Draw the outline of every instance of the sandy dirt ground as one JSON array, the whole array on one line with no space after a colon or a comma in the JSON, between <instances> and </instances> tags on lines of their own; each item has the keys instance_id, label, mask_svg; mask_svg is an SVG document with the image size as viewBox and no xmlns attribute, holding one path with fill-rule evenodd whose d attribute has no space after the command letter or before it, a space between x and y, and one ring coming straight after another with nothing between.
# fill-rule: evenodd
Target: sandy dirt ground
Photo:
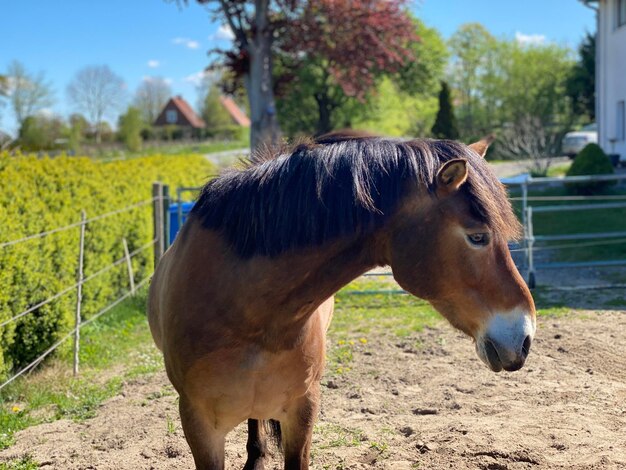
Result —
<instances>
[{"instance_id":1,"label":"sandy dirt ground","mask_svg":"<svg viewBox=\"0 0 626 470\"><path fill-rule=\"evenodd\" d=\"M471 341L444 324L401 340L391 336L379 336L356 344L351 371L324 378L322 412L314 434L312 465L313 469L478 469L493 470L516 469L626 469L626 312L586 311L567 316L543 318L527 364L520 372L493 374L476 358ZM193 464L178 418L176 397L164 374L156 374L124 384L122 393L102 405L96 417L80 423L63 420L30 428L18 433L16 444L0 453L0 462L31 455L45 469L193 469ZM242 468L245 457L245 428L241 425L230 434L227 445L227 468ZM267 469L281 468L279 452L273 450Z\"/></svg>"}]
</instances>

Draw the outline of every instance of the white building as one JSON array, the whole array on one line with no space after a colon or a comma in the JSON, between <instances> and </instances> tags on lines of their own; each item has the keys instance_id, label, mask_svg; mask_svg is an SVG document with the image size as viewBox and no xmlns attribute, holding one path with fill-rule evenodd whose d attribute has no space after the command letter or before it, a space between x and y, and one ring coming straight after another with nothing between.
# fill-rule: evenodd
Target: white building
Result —
<instances>
[{"instance_id":1,"label":"white building","mask_svg":"<svg viewBox=\"0 0 626 470\"><path fill-rule=\"evenodd\" d=\"M596 70L596 117L599 128L598 143L606 152L619 154L622 163L626 162L626 0L583 0L586 4L597 9Z\"/></svg>"}]
</instances>

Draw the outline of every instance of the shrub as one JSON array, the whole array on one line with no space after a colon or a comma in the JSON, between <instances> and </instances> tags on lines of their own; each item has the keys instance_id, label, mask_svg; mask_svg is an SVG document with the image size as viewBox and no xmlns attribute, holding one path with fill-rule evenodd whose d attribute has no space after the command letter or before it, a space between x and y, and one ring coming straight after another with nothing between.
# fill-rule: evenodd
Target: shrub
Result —
<instances>
[{"instance_id":1,"label":"shrub","mask_svg":"<svg viewBox=\"0 0 626 470\"><path fill-rule=\"evenodd\" d=\"M81 157L37 158L33 156L12 156L0 154L0 242L13 240L77 222L82 208L91 217L126 207L133 203L151 199L151 182L158 181L170 184L173 190L180 185L190 186L203 184L216 169L200 155L143 157L131 160L100 163ZM0 323L48 298L76 282L79 230L74 228L38 239L34 239L0 249ZM12 370L26 365L71 330L77 293L73 291L23 317L0 328L0 380ZM152 205L147 205L88 224L85 239L84 273L85 278L123 256L122 238L126 238L130 252L152 241ZM128 277L123 264L86 283L83 289L83 317L88 318L128 289ZM132 260L137 282L145 279L151 272L153 265L153 251L147 248Z\"/></svg>"},{"instance_id":2,"label":"shrub","mask_svg":"<svg viewBox=\"0 0 626 470\"><path fill-rule=\"evenodd\" d=\"M590 143L579 152L567 173L567 176L595 175L606 174L613 174L614 170L608 157L601 148L596 144ZM609 182L578 183L574 184L569 184L568 187L573 193L585 195L600 193L615 182L607 181Z\"/></svg>"}]
</instances>

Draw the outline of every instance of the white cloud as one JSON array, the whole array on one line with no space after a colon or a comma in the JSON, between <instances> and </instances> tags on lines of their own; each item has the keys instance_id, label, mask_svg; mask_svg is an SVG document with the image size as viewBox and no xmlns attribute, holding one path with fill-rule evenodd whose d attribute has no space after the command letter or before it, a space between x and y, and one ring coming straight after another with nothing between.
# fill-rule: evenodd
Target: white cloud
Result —
<instances>
[{"instance_id":1,"label":"white cloud","mask_svg":"<svg viewBox=\"0 0 626 470\"><path fill-rule=\"evenodd\" d=\"M173 79L169 78L155 77L146 75L141 78L145 82L161 81L168 85L172 85L173 81Z\"/></svg>"},{"instance_id":2,"label":"white cloud","mask_svg":"<svg viewBox=\"0 0 626 470\"><path fill-rule=\"evenodd\" d=\"M46 107L39 110L38 110L36 114L43 117L50 118L54 116L55 114L52 108Z\"/></svg>"},{"instance_id":3,"label":"white cloud","mask_svg":"<svg viewBox=\"0 0 626 470\"><path fill-rule=\"evenodd\" d=\"M210 73L203 70L190 75L184 78L184 82L190 83L196 86L200 86L205 79L209 74Z\"/></svg>"},{"instance_id":4,"label":"white cloud","mask_svg":"<svg viewBox=\"0 0 626 470\"><path fill-rule=\"evenodd\" d=\"M542 44L546 42L546 36L541 34L531 34L527 35L517 31L515 37L518 43L522 45L538 45Z\"/></svg>"},{"instance_id":5,"label":"white cloud","mask_svg":"<svg viewBox=\"0 0 626 470\"><path fill-rule=\"evenodd\" d=\"M209 40L216 40L231 41L235 39L235 36L229 25L222 24L215 33L209 36Z\"/></svg>"},{"instance_id":6,"label":"white cloud","mask_svg":"<svg viewBox=\"0 0 626 470\"><path fill-rule=\"evenodd\" d=\"M147 62L147 66L150 68L157 68L161 65L160 62L160 61L152 59Z\"/></svg>"},{"instance_id":7,"label":"white cloud","mask_svg":"<svg viewBox=\"0 0 626 470\"><path fill-rule=\"evenodd\" d=\"M183 45L188 48L191 49L196 49L200 46L199 42L188 38L183 38L179 37L172 40L173 44L179 45Z\"/></svg>"}]
</instances>

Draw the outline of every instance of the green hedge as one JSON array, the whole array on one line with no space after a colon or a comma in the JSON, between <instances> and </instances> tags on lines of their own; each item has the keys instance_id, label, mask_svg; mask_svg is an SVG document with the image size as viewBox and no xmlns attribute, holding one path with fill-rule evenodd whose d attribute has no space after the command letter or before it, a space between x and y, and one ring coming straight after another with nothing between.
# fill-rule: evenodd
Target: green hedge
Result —
<instances>
[{"instance_id":1,"label":"green hedge","mask_svg":"<svg viewBox=\"0 0 626 470\"><path fill-rule=\"evenodd\" d=\"M80 221L80 212L83 208L90 218L150 199L152 182L159 181L170 185L172 190L181 185L191 186L203 184L216 169L200 155L178 156L153 156L107 163L98 163L87 158L61 157L52 159L29 156L12 156L0 153L0 243L21 238ZM76 282L78 253L79 229L75 228L0 249L0 323L48 298ZM72 329L77 292L73 291L14 322L0 328L0 380L27 364ZM85 238L84 273L86 277L123 256L122 238L126 238L131 252L153 239L151 204L88 224ZM126 266L122 264L85 284L83 290L83 317L88 318L128 289L129 283ZM153 263L153 250L147 249L133 259L135 278L139 282L151 274Z\"/></svg>"},{"instance_id":2,"label":"green hedge","mask_svg":"<svg viewBox=\"0 0 626 470\"><path fill-rule=\"evenodd\" d=\"M567 176L598 175L609 174L613 174L614 170L610 160L600 146L594 143L590 143L583 148L576 156L571 166L567 172ZM584 183L571 183L568 187L572 193L583 195L600 194L616 182L612 181L600 181L602 182Z\"/></svg>"}]
</instances>

